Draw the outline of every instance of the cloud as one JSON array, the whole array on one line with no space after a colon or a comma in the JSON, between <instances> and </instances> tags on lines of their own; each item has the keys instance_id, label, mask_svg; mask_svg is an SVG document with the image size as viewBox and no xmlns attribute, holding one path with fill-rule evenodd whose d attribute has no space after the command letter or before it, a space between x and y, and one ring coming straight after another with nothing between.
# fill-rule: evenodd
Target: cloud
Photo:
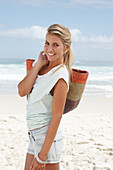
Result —
<instances>
[{"instance_id":1,"label":"cloud","mask_svg":"<svg viewBox=\"0 0 113 170\"><path fill-rule=\"evenodd\" d=\"M80 30L76 29L72 29L71 31L70 29L72 36L72 41L77 42L87 42L88 41L88 37L87 36L83 36Z\"/></svg>"},{"instance_id":2,"label":"cloud","mask_svg":"<svg viewBox=\"0 0 113 170\"><path fill-rule=\"evenodd\" d=\"M38 26L34 26L30 27L22 28L18 29L6 30L0 30L0 37L5 38L10 38L25 39L44 39L46 32L46 28L45 28Z\"/></svg>"},{"instance_id":3,"label":"cloud","mask_svg":"<svg viewBox=\"0 0 113 170\"><path fill-rule=\"evenodd\" d=\"M76 47L76 45L80 47L79 48L96 48L94 49L98 48L109 49L113 49L113 34L109 37L105 35L92 35L92 34L85 36L82 33L79 29L71 29L72 38L72 42ZM6 38L21 39L39 40L38 39L44 40L45 38L47 28L38 26L33 26L31 27L22 28L18 29L6 30L0 30L0 38Z\"/></svg>"},{"instance_id":4,"label":"cloud","mask_svg":"<svg viewBox=\"0 0 113 170\"><path fill-rule=\"evenodd\" d=\"M0 2L5 3L5 2L7 3L11 3L17 5L17 4L19 5L23 4L25 5L40 6L48 6L49 8L50 4L52 7L52 5L59 6L63 5L63 7L72 7L72 6L76 8L76 7L85 8L83 7L87 8L85 7L100 8L113 8L113 1L111 0L66 0L68 1L64 0L18 0L20 1L14 0L0 0Z\"/></svg>"},{"instance_id":5,"label":"cloud","mask_svg":"<svg viewBox=\"0 0 113 170\"><path fill-rule=\"evenodd\" d=\"M74 3L76 5L80 5L84 6L89 7L89 6L95 8L113 8L113 1L111 0L71 0L71 2L74 6Z\"/></svg>"},{"instance_id":6,"label":"cloud","mask_svg":"<svg viewBox=\"0 0 113 170\"><path fill-rule=\"evenodd\" d=\"M80 49L91 49L89 48L96 49L100 49L113 50L113 34L109 37L108 37L105 35L94 35L90 34L89 36L84 36L80 30L76 29L73 29L71 30L72 38L73 45L76 49L76 47Z\"/></svg>"},{"instance_id":7,"label":"cloud","mask_svg":"<svg viewBox=\"0 0 113 170\"><path fill-rule=\"evenodd\" d=\"M46 6L44 5L49 6L50 4L53 5L58 2L55 0L20 0L20 3L27 4L25 5L39 6L44 6L42 5Z\"/></svg>"},{"instance_id":8,"label":"cloud","mask_svg":"<svg viewBox=\"0 0 113 170\"><path fill-rule=\"evenodd\" d=\"M112 33L111 37L108 37L104 35L103 36L101 35L96 36L91 34L90 36L83 36L80 30L76 29L72 29L71 32L72 36L72 40L75 42L85 42L83 43L88 42L90 42L95 43L93 42L98 43L113 43L113 35Z\"/></svg>"},{"instance_id":9,"label":"cloud","mask_svg":"<svg viewBox=\"0 0 113 170\"><path fill-rule=\"evenodd\" d=\"M26 5L39 6L48 6L52 5L61 4L56 0L18 0L20 1L14 0L0 0L0 3L10 3L16 5L24 5L22 4Z\"/></svg>"},{"instance_id":10,"label":"cloud","mask_svg":"<svg viewBox=\"0 0 113 170\"><path fill-rule=\"evenodd\" d=\"M103 43L113 43L113 33L111 37L103 36L99 35L101 36L94 36L90 37L90 41L92 42Z\"/></svg>"}]
</instances>

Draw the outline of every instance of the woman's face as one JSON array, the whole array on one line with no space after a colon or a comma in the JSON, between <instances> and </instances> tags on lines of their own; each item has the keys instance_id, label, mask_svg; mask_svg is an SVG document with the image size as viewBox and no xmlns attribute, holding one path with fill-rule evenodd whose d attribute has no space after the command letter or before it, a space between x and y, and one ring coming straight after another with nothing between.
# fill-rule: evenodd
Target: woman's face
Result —
<instances>
[{"instance_id":1,"label":"woman's face","mask_svg":"<svg viewBox=\"0 0 113 170\"><path fill-rule=\"evenodd\" d=\"M58 63L63 63L63 56L65 49L61 39L56 35L54 34L47 34L44 47L44 50L47 57L50 62L55 61Z\"/></svg>"}]
</instances>

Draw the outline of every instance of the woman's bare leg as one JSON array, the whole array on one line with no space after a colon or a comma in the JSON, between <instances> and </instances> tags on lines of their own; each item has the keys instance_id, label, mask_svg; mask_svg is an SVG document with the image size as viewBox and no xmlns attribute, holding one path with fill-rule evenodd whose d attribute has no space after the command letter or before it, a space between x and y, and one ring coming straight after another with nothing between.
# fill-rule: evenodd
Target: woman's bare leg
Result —
<instances>
[{"instance_id":1,"label":"woman's bare leg","mask_svg":"<svg viewBox=\"0 0 113 170\"><path fill-rule=\"evenodd\" d=\"M34 158L34 155L27 153L26 156L25 166L24 170L30 170L30 167Z\"/></svg>"},{"instance_id":2,"label":"woman's bare leg","mask_svg":"<svg viewBox=\"0 0 113 170\"><path fill-rule=\"evenodd\" d=\"M44 170L60 170L59 163L54 163L56 164L48 164L46 165L46 169Z\"/></svg>"}]
</instances>

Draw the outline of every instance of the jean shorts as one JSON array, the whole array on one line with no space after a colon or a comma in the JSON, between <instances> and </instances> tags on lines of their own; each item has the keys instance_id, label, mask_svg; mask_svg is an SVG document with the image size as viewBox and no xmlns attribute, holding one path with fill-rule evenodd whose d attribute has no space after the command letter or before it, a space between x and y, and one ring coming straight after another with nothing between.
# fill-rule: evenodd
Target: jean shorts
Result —
<instances>
[{"instance_id":1,"label":"jean shorts","mask_svg":"<svg viewBox=\"0 0 113 170\"><path fill-rule=\"evenodd\" d=\"M39 153L41 149L44 142L45 138L48 128L48 126L45 126L45 127L31 131L28 132L29 142L28 150L27 153L29 153L35 156ZM47 163L58 163L60 161L60 157L62 152L63 144L63 138L60 128L58 128L58 130L54 140L49 151L47 158Z\"/></svg>"}]
</instances>

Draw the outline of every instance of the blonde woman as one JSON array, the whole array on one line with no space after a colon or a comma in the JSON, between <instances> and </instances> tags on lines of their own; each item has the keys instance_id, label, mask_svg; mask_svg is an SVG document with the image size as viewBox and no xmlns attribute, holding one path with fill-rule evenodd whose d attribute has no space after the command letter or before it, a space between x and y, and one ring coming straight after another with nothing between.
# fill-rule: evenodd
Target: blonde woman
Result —
<instances>
[{"instance_id":1,"label":"blonde woman","mask_svg":"<svg viewBox=\"0 0 113 170\"><path fill-rule=\"evenodd\" d=\"M71 42L71 35L69 30L65 27L61 25L57 24L53 24L48 28L45 41L44 50L40 52L38 59L29 74L19 83L18 87L19 95L22 97L28 95L27 113L26 117L27 121L29 141L28 151L27 152L25 166L25 170L60 170L59 164L60 158L62 151L63 141L62 134L60 128L60 123L62 116L65 104L67 93L69 89L70 76L71 72L71 48L70 50Z\"/></svg>"}]
</instances>

